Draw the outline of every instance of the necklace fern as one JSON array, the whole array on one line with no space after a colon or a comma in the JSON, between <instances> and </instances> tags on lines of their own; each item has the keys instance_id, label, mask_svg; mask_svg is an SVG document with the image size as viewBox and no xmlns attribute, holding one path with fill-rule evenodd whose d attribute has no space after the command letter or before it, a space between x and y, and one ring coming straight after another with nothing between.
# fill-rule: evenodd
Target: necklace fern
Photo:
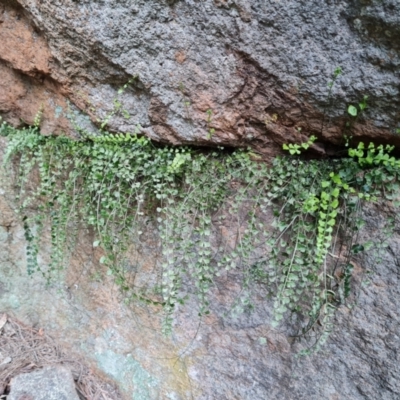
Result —
<instances>
[{"instance_id":1,"label":"necklace fern","mask_svg":"<svg viewBox=\"0 0 400 400\"><path fill-rule=\"evenodd\" d=\"M81 227L91 228L96 237L93 246L101 246L105 253L101 260L120 287L127 301L138 300L162 306L165 313L163 328L165 334L171 332L174 311L192 292L197 298L200 317L212 310L212 290L221 273L241 275L241 291L230 307L236 314L253 306L253 294L264 287L275 295L273 325L278 326L293 312L300 312L306 317L298 328L303 335L313 331L318 332L314 348L319 348L326 340L333 327L335 307L346 301L352 290L352 253L343 249L352 247L364 201L385 198L391 201L398 195L400 162L389 155L391 148L371 145L366 150L362 145L349 151L350 157L345 159L304 161L295 154L309 146L285 146L295 157L276 158L271 166L253 161L247 151L201 151L186 147L159 146L136 134L111 134L104 131L97 137L84 132L80 140L59 136L41 136L38 126L18 130L3 122L0 133L8 138L5 159L16 187L16 199L25 230L29 274L39 270L49 279L58 271L67 266ZM154 287L140 286L128 278L130 244L138 240L149 225L156 225L162 245L156 278L158 290ZM48 268L37 263L43 230L48 224L51 232L51 262ZM224 221L229 221L228 225L234 239L221 233ZM271 226L270 211L274 216Z\"/></svg>"}]
</instances>

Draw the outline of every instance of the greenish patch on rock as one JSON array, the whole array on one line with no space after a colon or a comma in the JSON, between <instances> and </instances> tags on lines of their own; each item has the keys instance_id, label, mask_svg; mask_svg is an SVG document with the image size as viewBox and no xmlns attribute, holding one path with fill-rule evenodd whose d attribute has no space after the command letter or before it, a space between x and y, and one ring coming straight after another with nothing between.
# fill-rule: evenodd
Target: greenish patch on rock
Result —
<instances>
[{"instance_id":1,"label":"greenish patch on rock","mask_svg":"<svg viewBox=\"0 0 400 400\"><path fill-rule=\"evenodd\" d=\"M116 353L111 350L108 350L102 353L96 353L96 358L101 369L113 378L118 381L124 391L132 396L132 400L150 400L159 398L159 382L153 377L129 354L126 356Z\"/></svg>"}]
</instances>

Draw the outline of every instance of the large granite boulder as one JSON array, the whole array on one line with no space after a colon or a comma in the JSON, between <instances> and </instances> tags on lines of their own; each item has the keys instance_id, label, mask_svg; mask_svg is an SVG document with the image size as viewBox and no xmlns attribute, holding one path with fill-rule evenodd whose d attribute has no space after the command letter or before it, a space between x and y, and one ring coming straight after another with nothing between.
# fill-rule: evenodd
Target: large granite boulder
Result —
<instances>
[{"instance_id":1,"label":"large granite boulder","mask_svg":"<svg viewBox=\"0 0 400 400\"><path fill-rule=\"evenodd\" d=\"M110 129L132 132L139 122L145 134L157 140L175 144L250 146L268 156L276 154L285 142L301 140L314 133L325 146L317 146L320 153L329 151L328 144L340 145L349 121L352 136L400 144L400 138L394 134L399 126L400 4L397 0L349 0L338 2L330 0L203 0L97 0L0 0L0 114L15 124L31 123L39 109L43 106L42 130L47 133L64 131L73 134L68 114L74 115L81 123L88 123L85 113L94 121L112 111L119 89L133 76L137 77L120 97L128 114L120 112L110 120ZM383 251L382 263L377 265L374 258L364 257L356 267L358 289L353 308L343 307L338 311L334 331L323 351L307 358L296 358L299 343L294 343L286 332L271 328L272 302L261 292L255 313L241 315L237 320L223 317L237 286L234 280L222 277L214 293L212 313L199 323L195 304L189 303L176 312L172 340L161 336L159 310L136 305L131 310L123 304L110 277L101 278L102 270L89 237L82 237L64 276L49 287L40 275L26 276L24 230L5 200L0 198L0 307L33 324L39 324L83 353L118 382L131 400L156 399L242 399L246 400L327 399L399 399L399 289L398 230ZM156 245L145 244L134 261L153 272ZM356 105L367 94L369 107L358 119L352 119L345 113L349 104ZM375 210L368 216L369 232L375 232L386 216ZM342 70L329 96L328 83L338 65ZM360 276L367 270L375 270L367 285L362 285ZM3 176L0 180L0 196L8 195ZM50 258L45 247L41 256L41 264Z\"/></svg>"},{"instance_id":2,"label":"large granite boulder","mask_svg":"<svg viewBox=\"0 0 400 400\"><path fill-rule=\"evenodd\" d=\"M250 146L268 155L276 154L282 143L301 140L314 133L322 142L340 144L344 134L349 134L346 123L350 123L353 136L400 144L400 140L395 134L400 119L399 72L400 60L400 3L395 0L348 0L339 2L310 0L291 1L287 0L177 0L104 0L98 1L0 0L0 113L14 123L30 123L42 105L44 109L43 129L48 132L70 131L67 100L89 115L93 121L104 117L111 110L119 88L132 77L136 77L129 90L120 96L128 113L121 113L110 121L110 128L130 132L139 122L145 134L157 140L177 144ZM356 104L367 95L369 108L355 122L346 113L349 104ZM343 69L329 96L328 84L337 66Z\"/></svg>"}]
</instances>

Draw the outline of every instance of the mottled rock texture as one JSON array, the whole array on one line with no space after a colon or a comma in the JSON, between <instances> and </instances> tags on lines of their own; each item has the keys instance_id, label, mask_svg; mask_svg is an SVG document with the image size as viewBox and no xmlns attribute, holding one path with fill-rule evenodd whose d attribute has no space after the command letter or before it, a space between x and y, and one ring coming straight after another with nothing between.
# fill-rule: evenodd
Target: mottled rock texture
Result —
<instances>
[{"instance_id":1,"label":"mottled rock texture","mask_svg":"<svg viewBox=\"0 0 400 400\"><path fill-rule=\"evenodd\" d=\"M251 146L268 156L276 154L285 142L302 140L307 135L316 134L322 143L340 144L347 123L346 108L368 94L369 110L354 123L352 135L400 144L393 130L399 126L400 4L397 0L292 0L203 0L116 0L98 1L0 0L0 114L15 124L30 123L43 104L42 130L47 133L66 131L71 134L67 100L71 101L71 113L81 109L95 121L110 112L119 87L133 76L138 77L121 98L130 117L117 116L110 121L111 128L131 132L139 122L148 136L164 142L240 146ZM209 400L368 399L400 399L400 339L399 230L392 238L380 264L365 256L356 267L355 287L365 269L376 270L368 285L361 286L356 307L339 309L335 330L322 353L303 359L295 358L299 343L292 343L286 331L271 329L272 302L260 290L256 311L234 320L223 315L238 286L232 278L222 276L213 295L212 313L199 324L196 305L190 302L177 312L172 339L165 339L160 332L160 309L135 304L131 310L123 304L116 288L98 261L101 255L93 250L91 238L83 232L67 272L49 286L39 273L30 278L26 272L24 231L5 196L10 193L4 176L0 176L0 309L12 312L22 320L42 327L88 357L119 383L129 399ZM145 270L153 271L157 244L143 243L134 261ZM377 230L385 216L372 208L368 220L370 234ZM343 69L329 100L327 85L337 65ZM44 266L50 259L45 246L39 261ZM324 153L323 145L315 149Z\"/></svg>"},{"instance_id":2,"label":"mottled rock texture","mask_svg":"<svg viewBox=\"0 0 400 400\"><path fill-rule=\"evenodd\" d=\"M397 229L380 255L380 264L374 254L357 259L355 263L348 306L342 306L338 311L333 334L321 352L306 358L297 358L295 353L305 345L293 340L285 326L275 330L271 326L272 299L268 298L266 288L258 290L254 313L246 313L236 318L224 315L240 289L234 275L222 275L212 293L212 313L199 322L198 305L194 299L176 311L172 338L166 338L161 334L160 309L137 302L127 308L118 289L99 262L101 251L92 247L92 238L84 230L69 261L69 268L48 284L39 272L28 277L26 262L26 245L23 228L13 210L13 201L4 171L0 169L0 309L16 316L25 322L45 329L46 333L57 338L65 347L71 347L117 381L129 400L289 400L293 399L326 400L396 400L400 398L400 259L400 229ZM147 281L153 279L159 254L155 233L150 232L141 236L142 244L132 251L130 263L145 272ZM367 226L360 241L371 239L379 241L386 217L382 210L372 207L366 211ZM45 242L38 261L43 269L49 261L49 248ZM0 156L4 147L4 139L0 137ZM367 270L375 272L367 279Z\"/></svg>"},{"instance_id":3,"label":"mottled rock texture","mask_svg":"<svg viewBox=\"0 0 400 400\"><path fill-rule=\"evenodd\" d=\"M399 71L400 63L400 3L396 0L253 0L249 1L239 0L89 0L0 0L0 112L13 123L30 122L40 107L44 107L43 129L47 132L71 131L67 118L67 99L94 120L110 111L118 88L133 76L137 76L133 86L121 97L131 118L115 117L109 125L113 130L132 131L139 122L147 136L164 142L240 146L250 146L268 155L274 154L287 141L302 141L309 134L316 134L321 142L340 144L349 118L345 113L349 103L356 104L367 94L369 109L352 126L352 135L400 144L400 139L393 135L400 119ZM337 65L344 69L329 99L327 85ZM314 149L323 153L323 146Z\"/></svg>"},{"instance_id":4,"label":"mottled rock texture","mask_svg":"<svg viewBox=\"0 0 400 400\"><path fill-rule=\"evenodd\" d=\"M29 373L21 374L11 380L11 391L8 397L9 400L80 400L75 389L75 386L71 371L61 366L51 366Z\"/></svg>"}]
</instances>

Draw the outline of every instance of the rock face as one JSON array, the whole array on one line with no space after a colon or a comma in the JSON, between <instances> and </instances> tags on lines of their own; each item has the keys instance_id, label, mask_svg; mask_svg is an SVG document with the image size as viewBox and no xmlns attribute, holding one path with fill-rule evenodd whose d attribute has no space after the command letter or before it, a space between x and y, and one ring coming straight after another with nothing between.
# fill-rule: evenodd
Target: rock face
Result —
<instances>
[{"instance_id":1,"label":"rock face","mask_svg":"<svg viewBox=\"0 0 400 400\"><path fill-rule=\"evenodd\" d=\"M73 133L69 115L91 125L82 115L87 114L91 119L104 118L112 111L118 95L126 112L118 112L110 121L110 129L132 132L139 122L145 134L159 141L176 144L250 146L268 156L276 154L283 143L301 140L314 133L323 144L340 144L343 134L400 144L400 138L392 134L399 125L400 3L396 0L298 0L177 0L0 0L0 114L15 124L32 123L36 113L43 107L42 131ZM195 304L189 303L176 313L172 340L161 336L159 309L136 304L130 309L121 302L118 291L99 263L100 255L93 251L91 238L83 235L70 261L70 268L49 286L39 273L27 277L24 231L6 197L9 192L3 170L0 176L0 310L9 311L28 323L40 326L81 352L118 383L129 399L209 400L368 399L394 400L400 398L400 340L399 229L382 252L383 261L378 265L372 257L361 259L356 279L361 288L355 308L342 307L337 315L336 328L323 352L304 359L296 359L295 352L301 345L291 342L287 334L271 327L272 302L260 291L256 312L233 319L224 317L227 301L235 290L235 281L222 277L212 297L212 313L199 323ZM154 270L155 246L144 242L134 261L145 270ZM356 104L367 94L369 107L356 121L345 115L348 104ZM368 217L370 233L376 231L385 217L373 209ZM338 65L343 69L329 97L327 85ZM375 270L367 286L360 283L362 271ZM125 92L119 95L117 90L133 76L137 77ZM40 265L46 265L50 257L46 246L40 256ZM0 155L6 145L0 137ZM323 155L324 146L314 148Z\"/></svg>"},{"instance_id":2,"label":"rock face","mask_svg":"<svg viewBox=\"0 0 400 400\"><path fill-rule=\"evenodd\" d=\"M67 369L61 366L52 366L54 367L49 367L29 373L19 375L11 381L11 391L8 397L9 400L79 400L75 387L71 372Z\"/></svg>"},{"instance_id":3,"label":"rock face","mask_svg":"<svg viewBox=\"0 0 400 400\"><path fill-rule=\"evenodd\" d=\"M272 301L267 297L266 290L257 292L254 313L245 313L235 319L224 315L238 287L234 277L221 276L211 298L211 314L199 321L196 301L190 301L176 312L172 338L166 338L161 334L159 309L139 302L128 307L123 303L118 290L99 263L100 254L93 250L90 235L82 235L69 263L69 269L48 284L39 272L28 277L26 262L26 246L23 229L12 209L4 171L0 169L0 309L13 314L25 322L42 328L66 347L71 346L117 382L129 400L210 400L270 400L307 399L397 400L400 396L400 285L399 279L400 229L396 230L380 254L380 263L371 255L358 259L354 266L355 275L352 279L352 293L359 287L359 294L350 299L348 307L342 306L338 312L334 331L322 352L305 358L296 358L296 352L304 345L290 339L287 331L272 329L271 324ZM143 239L142 246L132 258L132 263L150 274L154 271L158 249L150 239ZM370 208L366 213L367 224L362 241L372 239L378 242L377 234L382 231L386 216L376 208ZM49 249L45 245L38 260L43 268L49 260ZM4 145L4 139L0 137L0 155ZM367 278L367 270L375 273Z\"/></svg>"},{"instance_id":4,"label":"rock face","mask_svg":"<svg viewBox=\"0 0 400 400\"><path fill-rule=\"evenodd\" d=\"M320 142L341 144L343 134L349 134L346 122L350 122L353 136L400 144L400 139L393 135L400 121L399 71L400 63L400 3L395 0L347 0L342 2L309 0L294 1L284 0L207 0L199 2L192 0L138 0L98 1L0 0L0 111L9 121L30 123L42 105L44 110L43 129L48 132L71 131L70 122L65 118L68 113L67 100L89 115L93 121L104 117L112 110L118 89L132 77L136 77L130 88L120 97L128 114L115 116L110 122L110 129L130 131L139 123L146 135L163 142L208 145L250 146L269 156L277 152L283 143L302 140L312 134L318 135ZM356 105L365 95L369 96L368 109L355 122L345 115L349 103ZM329 96L327 85L338 65L343 69Z\"/></svg>"}]
</instances>

